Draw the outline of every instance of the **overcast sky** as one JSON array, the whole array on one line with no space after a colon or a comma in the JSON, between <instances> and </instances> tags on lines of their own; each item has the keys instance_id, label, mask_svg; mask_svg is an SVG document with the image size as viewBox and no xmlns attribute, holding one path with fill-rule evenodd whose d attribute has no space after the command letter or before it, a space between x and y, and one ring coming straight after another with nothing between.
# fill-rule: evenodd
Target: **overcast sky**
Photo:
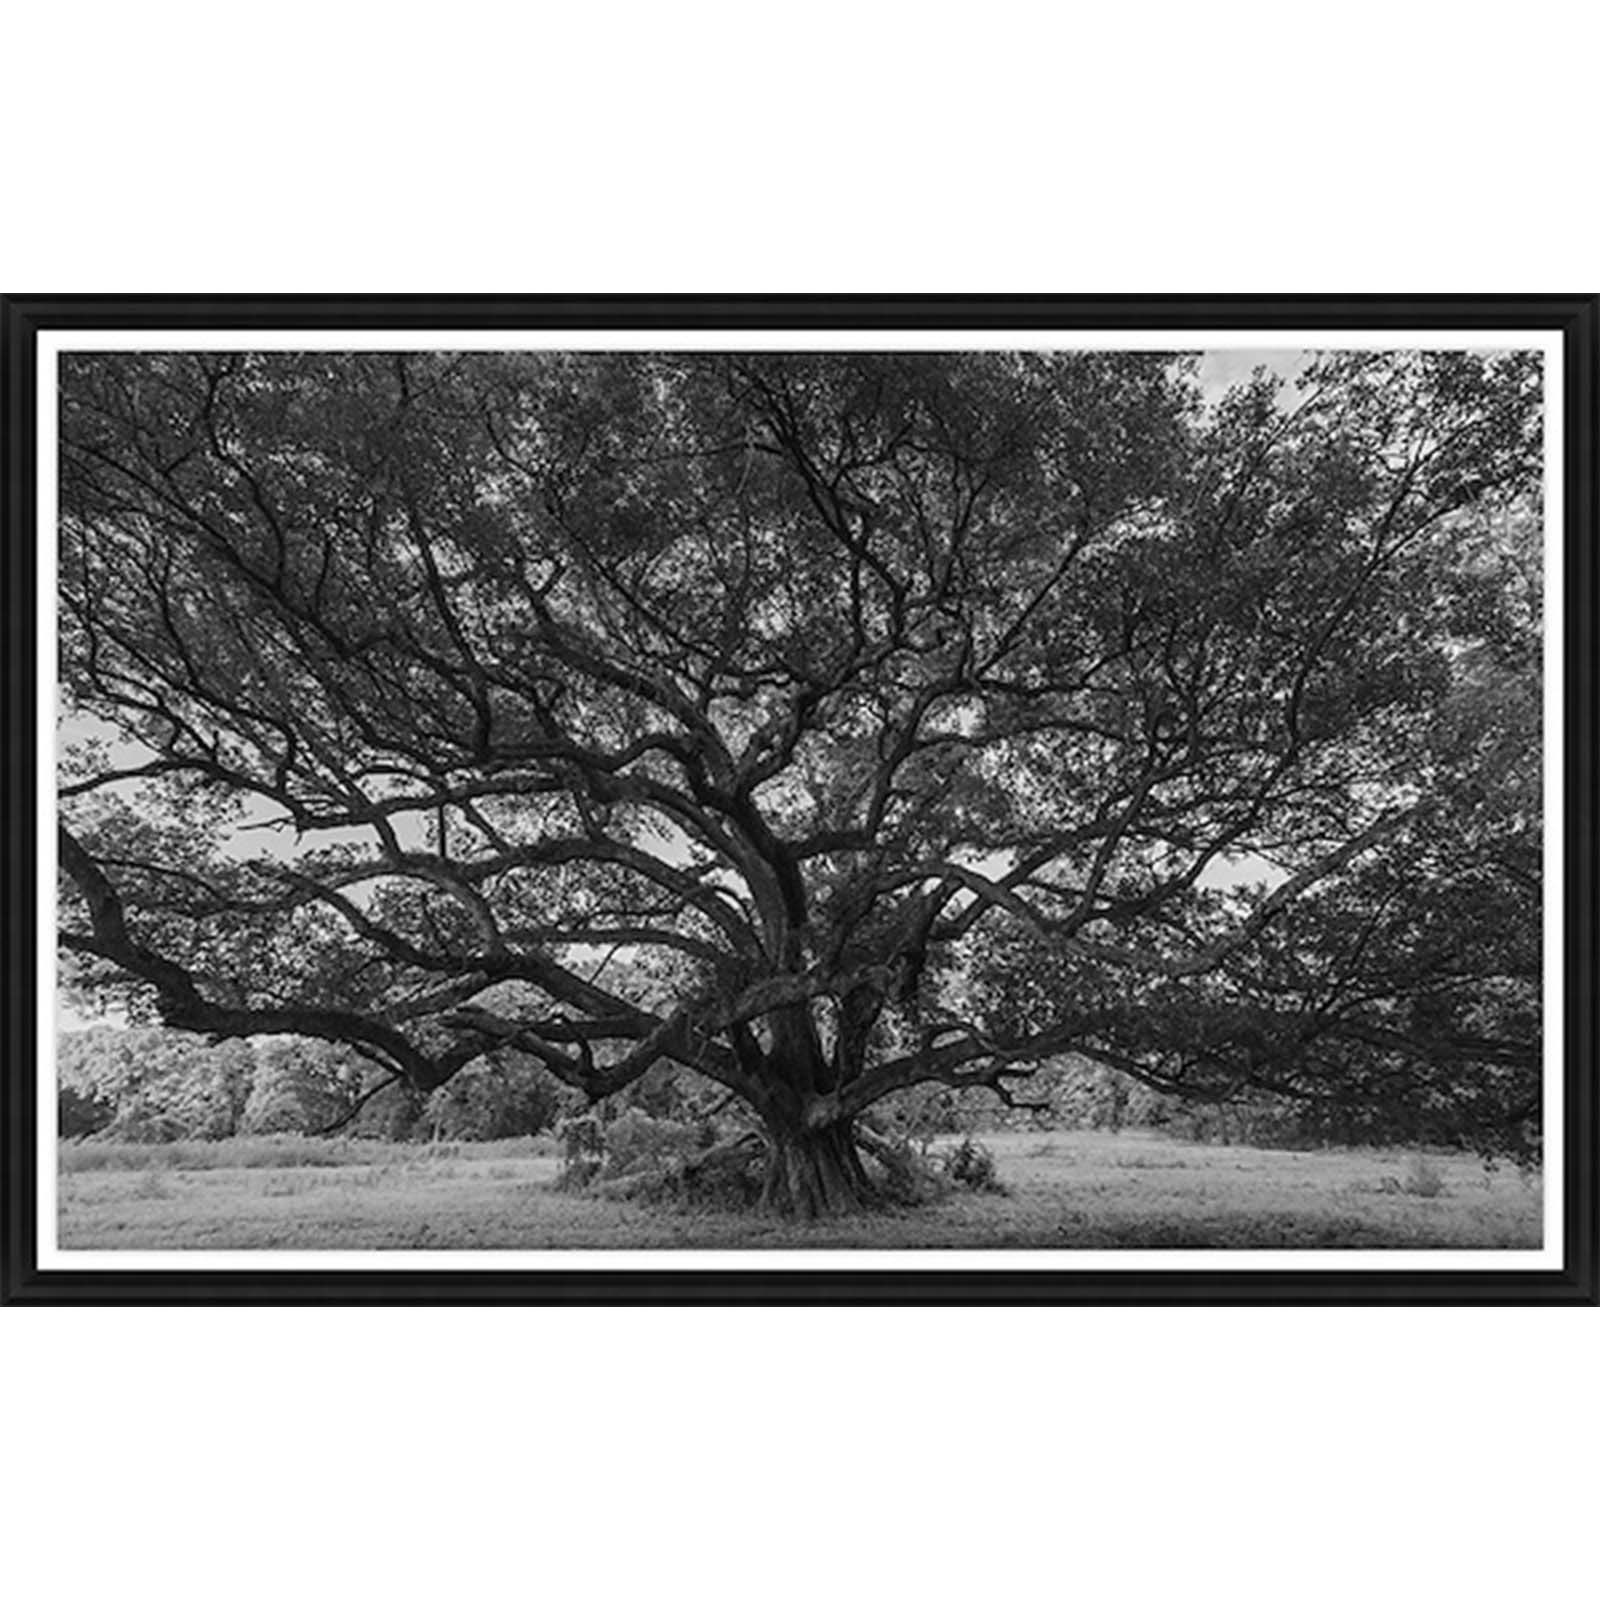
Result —
<instances>
[{"instance_id":1,"label":"overcast sky","mask_svg":"<svg viewBox=\"0 0 1600 1600\"><path fill-rule=\"evenodd\" d=\"M1199 377L1207 402L1213 404L1233 385L1247 381L1258 366L1262 366L1290 381L1311 360L1312 352L1301 350L1240 348L1209 350L1202 354L1199 369Z\"/></svg>"}]
</instances>

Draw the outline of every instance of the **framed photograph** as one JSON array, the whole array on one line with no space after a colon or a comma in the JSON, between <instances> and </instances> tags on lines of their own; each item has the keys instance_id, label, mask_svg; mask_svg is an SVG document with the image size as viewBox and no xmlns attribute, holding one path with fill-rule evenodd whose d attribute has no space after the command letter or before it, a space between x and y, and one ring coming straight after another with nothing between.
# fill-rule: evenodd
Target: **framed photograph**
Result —
<instances>
[{"instance_id":1,"label":"framed photograph","mask_svg":"<svg viewBox=\"0 0 1600 1600\"><path fill-rule=\"evenodd\" d=\"M4 1298L11 1302L1595 1303L1598 1291L1594 1026L1596 296L1535 297L12 298L4 302L6 645Z\"/></svg>"}]
</instances>

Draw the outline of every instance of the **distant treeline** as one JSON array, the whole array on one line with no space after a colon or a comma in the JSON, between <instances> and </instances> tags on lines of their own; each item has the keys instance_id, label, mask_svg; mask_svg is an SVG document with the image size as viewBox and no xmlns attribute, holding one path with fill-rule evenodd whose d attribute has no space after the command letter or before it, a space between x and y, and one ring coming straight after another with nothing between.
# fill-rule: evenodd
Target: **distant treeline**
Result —
<instances>
[{"instance_id":1,"label":"distant treeline","mask_svg":"<svg viewBox=\"0 0 1600 1600\"><path fill-rule=\"evenodd\" d=\"M509 1138L542 1131L570 1109L575 1097L536 1065L491 1056L473 1064L429 1097L416 1094L349 1049L325 1041L279 1037L256 1041L228 1040L214 1043L169 1029L105 1026L61 1035L58 1044L59 1129L64 1138L98 1137L144 1143L279 1133L312 1134L335 1128L346 1135L397 1140L428 1138L480 1140Z\"/></svg>"},{"instance_id":2,"label":"distant treeline","mask_svg":"<svg viewBox=\"0 0 1600 1600\"><path fill-rule=\"evenodd\" d=\"M327 1131L389 1141L506 1139L541 1133L583 1108L581 1098L535 1064L510 1055L484 1057L429 1096L416 1095L348 1048L318 1040L287 1038L216 1042L161 1027L101 1027L61 1035L58 1044L60 1132L64 1138L149 1143ZM1146 1087L1113 1070L1073 1057L1048 1064L1030 1086L1028 1109L1006 1108L988 1091L923 1085L886 1100L873 1115L881 1130L913 1141L1002 1128L1152 1128L1195 1141L1282 1147L1412 1144L1434 1137L1424 1118L1401 1125L1372 1105L1305 1104L1265 1095L1240 1095L1222 1103L1190 1102ZM739 1115L739 1108L720 1104L692 1074L657 1069L597 1111L604 1122L630 1111L688 1126Z\"/></svg>"},{"instance_id":3,"label":"distant treeline","mask_svg":"<svg viewBox=\"0 0 1600 1600\"><path fill-rule=\"evenodd\" d=\"M1152 1129L1191 1142L1252 1145L1265 1148L1309 1148L1462 1143L1422 1106L1398 1112L1394 1107L1359 1099L1310 1101L1244 1090L1224 1100L1189 1099L1152 1089L1109 1067L1068 1056L1045 1065L1026 1087L1026 1106L1006 1107L989 1091L923 1085L886 1101L879 1111L889 1130L915 1140L951 1134L1025 1128L1121 1130L1137 1128Z\"/></svg>"}]
</instances>

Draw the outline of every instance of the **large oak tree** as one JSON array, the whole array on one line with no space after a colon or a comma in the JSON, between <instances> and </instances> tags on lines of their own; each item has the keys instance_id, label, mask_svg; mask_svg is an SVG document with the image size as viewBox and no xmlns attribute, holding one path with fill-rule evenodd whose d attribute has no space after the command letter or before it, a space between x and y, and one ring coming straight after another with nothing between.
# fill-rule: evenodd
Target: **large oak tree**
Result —
<instances>
[{"instance_id":1,"label":"large oak tree","mask_svg":"<svg viewBox=\"0 0 1600 1600\"><path fill-rule=\"evenodd\" d=\"M1191 359L1129 354L435 354L83 354L63 363L61 475L63 942L78 982L125 982L170 1025L222 1037L283 1032L344 1041L423 1092L490 1051L517 1051L598 1100L667 1061L713 1078L760 1119L769 1203L809 1215L870 1199L858 1119L886 1094L927 1081L1021 1095L1039 1062L1074 1051L1164 1088L1216 1097L1261 1088L1315 1102L1363 1097L1491 1148L1525 1139L1539 1104L1538 573L1539 373L1523 354L1353 354L1313 360L1291 393L1266 374L1204 405Z\"/></svg>"}]
</instances>

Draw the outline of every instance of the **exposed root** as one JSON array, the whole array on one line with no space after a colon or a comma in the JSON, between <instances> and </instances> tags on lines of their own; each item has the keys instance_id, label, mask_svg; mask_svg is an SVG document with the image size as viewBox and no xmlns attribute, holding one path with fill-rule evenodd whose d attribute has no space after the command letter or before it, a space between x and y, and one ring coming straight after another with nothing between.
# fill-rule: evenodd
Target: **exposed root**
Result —
<instances>
[{"instance_id":1,"label":"exposed root","mask_svg":"<svg viewBox=\"0 0 1600 1600\"><path fill-rule=\"evenodd\" d=\"M841 1216L922 1203L948 1191L948 1185L912 1148L859 1125L854 1129L839 1127L802 1140L778 1140L751 1131L684 1159L647 1171L591 1183L589 1193L636 1201L743 1210L757 1208L779 1216L804 1219Z\"/></svg>"}]
</instances>

